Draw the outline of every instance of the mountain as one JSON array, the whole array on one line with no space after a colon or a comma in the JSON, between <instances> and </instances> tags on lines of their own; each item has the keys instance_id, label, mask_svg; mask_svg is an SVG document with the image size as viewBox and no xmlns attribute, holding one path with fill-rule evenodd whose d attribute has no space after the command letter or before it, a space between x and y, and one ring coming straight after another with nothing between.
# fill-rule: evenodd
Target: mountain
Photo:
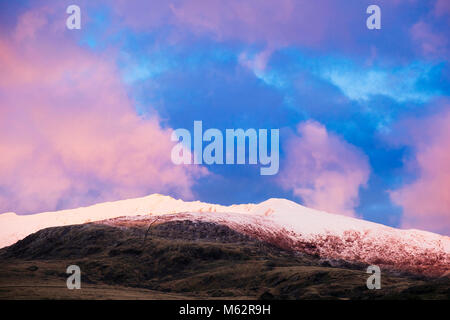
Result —
<instances>
[{"instance_id":1,"label":"mountain","mask_svg":"<svg viewBox=\"0 0 450 320\"><path fill-rule=\"evenodd\" d=\"M199 221L177 213L179 220L165 221L151 217L131 219L121 218L83 224L46 228L30 235L10 246L0 249L0 299L236 299L450 299L450 278L421 276L382 270L381 290L369 290L366 285L367 277L367 264L336 260L331 265L329 260L302 252L288 250L239 232L223 224ZM66 283L67 277L66 268L71 265L78 265L81 271L81 290L67 290Z\"/></svg>"},{"instance_id":2,"label":"mountain","mask_svg":"<svg viewBox=\"0 0 450 320\"><path fill-rule=\"evenodd\" d=\"M450 267L450 237L417 230L401 230L362 220L311 209L284 199L270 199L261 203L226 206L204 203L198 201L188 202L157 194L146 197L98 204L88 207L29 215L20 215L9 213L0 215L0 246L7 246L39 230L50 227L63 226L93 222L113 227L144 228L153 223L158 224L180 221L207 223L224 226L238 233L287 251L301 253L320 258L331 265L344 261L351 263L361 263L365 265L377 265L393 272L404 272L429 276L441 276L449 273Z\"/></svg>"}]
</instances>

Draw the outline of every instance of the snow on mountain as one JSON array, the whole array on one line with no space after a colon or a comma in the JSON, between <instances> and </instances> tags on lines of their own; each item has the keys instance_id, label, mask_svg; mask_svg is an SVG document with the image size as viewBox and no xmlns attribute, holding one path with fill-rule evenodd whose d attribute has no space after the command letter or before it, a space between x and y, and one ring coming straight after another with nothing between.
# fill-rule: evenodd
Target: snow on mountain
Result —
<instances>
[{"instance_id":1,"label":"snow on mountain","mask_svg":"<svg viewBox=\"0 0 450 320\"><path fill-rule=\"evenodd\" d=\"M31 215L18 215L14 213L7 213L0 215L0 247L10 245L32 233L47 227L69 225L104 220L100 223L127 226L138 224L147 224L157 218L159 222L178 220L186 220L212 222L223 224L235 230L272 243L287 249L317 255L330 261L341 260L378 265L402 271L407 271L432 275L442 275L450 270L450 238L445 236L418 230L401 230L362 220L311 209L285 199L270 199L258 204L246 204L227 206L204 203L198 201L188 202L157 194L146 197L98 204L92 206L54 212L48 212Z\"/></svg>"},{"instance_id":2,"label":"snow on mountain","mask_svg":"<svg viewBox=\"0 0 450 320\"><path fill-rule=\"evenodd\" d=\"M102 203L80 208L51 212L47 212L29 215L18 215L12 212L0 214L0 247L8 246L41 229L49 227L79 224L122 216L131 216L151 214L169 214L189 211L196 212L241 212L248 211L256 205L241 205L225 206L203 203L198 201L188 202L157 194L154 194L146 197Z\"/></svg>"}]
</instances>

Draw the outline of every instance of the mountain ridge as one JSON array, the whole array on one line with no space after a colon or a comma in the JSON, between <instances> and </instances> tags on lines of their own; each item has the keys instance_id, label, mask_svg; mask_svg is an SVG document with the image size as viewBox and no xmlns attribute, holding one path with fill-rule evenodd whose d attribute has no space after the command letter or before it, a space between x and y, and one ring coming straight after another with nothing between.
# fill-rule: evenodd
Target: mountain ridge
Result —
<instances>
[{"instance_id":1,"label":"mountain ridge","mask_svg":"<svg viewBox=\"0 0 450 320\"><path fill-rule=\"evenodd\" d=\"M221 224L242 233L289 250L299 251L329 259L339 259L370 264L377 264L396 270L437 276L447 273L450 269L450 237L419 230L402 230L363 220L311 209L286 199L272 198L257 204L243 204L226 206L195 201L188 202L159 194L154 194L146 197L97 204L92 206L25 216L10 214L0 216L0 246L6 246L32 233L44 228L87 223L96 221L101 224L128 226L150 223L155 219L167 221L187 220Z\"/></svg>"}]
</instances>

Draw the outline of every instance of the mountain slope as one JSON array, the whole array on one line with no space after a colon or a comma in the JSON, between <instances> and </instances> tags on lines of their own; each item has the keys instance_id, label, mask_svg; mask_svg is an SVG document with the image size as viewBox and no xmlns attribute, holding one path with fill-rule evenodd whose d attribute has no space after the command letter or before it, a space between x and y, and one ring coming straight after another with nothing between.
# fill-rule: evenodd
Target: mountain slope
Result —
<instances>
[{"instance_id":1,"label":"mountain slope","mask_svg":"<svg viewBox=\"0 0 450 320\"><path fill-rule=\"evenodd\" d=\"M43 229L6 248L0 249L0 299L187 299L356 299L449 299L450 277L429 278L383 272L382 279L382 290L369 290L366 286L366 265L337 261L334 267L319 257L283 249L239 232L221 224L187 220L163 222L159 220L148 228L147 220L134 220L118 219L104 224L92 223ZM81 290L66 290L66 268L74 263L81 268Z\"/></svg>"},{"instance_id":2,"label":"mountain slope","mask_svg":"<svg viewBox=\"0 0 450 320\"><path fill-rule=\"evenodd\" d=\"M316 255L333 263L334 260L344 260L357 263L376 264L383 268L435 276L446 274L450 269L450 237L417 230L401 230L362 220L314 210L284 199L270 199L259 204L252 204L225 206L197 202L187 202L156 194L147 197L100 204L84 208L44 213L28 216L21 216L11 213L0 215L0 245L9 245L31 233L46 227L77 224L101 220L103 224L118 225L126 227L149 224L156 219L160 222L183 220L206 222L224 225L238 232L277 246L284 249Z\"/></svg>"}]
</instances>

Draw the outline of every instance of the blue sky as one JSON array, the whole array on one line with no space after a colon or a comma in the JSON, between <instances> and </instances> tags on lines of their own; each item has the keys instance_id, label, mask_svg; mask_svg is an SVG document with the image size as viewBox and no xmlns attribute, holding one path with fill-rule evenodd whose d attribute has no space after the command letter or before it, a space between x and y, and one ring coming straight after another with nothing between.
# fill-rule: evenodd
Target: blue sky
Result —
<instances>
[{"instance_id":1,"label":"blue sky","mask_svg":"<svg viewBox=\"0 0 450 320\"><path fill-rule=\"evenodd\" d=\"M343 183L355 184L358 194L348 194L354 215L373 221L397 227L404 225L406 203L392 198L391 191L403 190L423 177L427 169L420 163L423 142L407 134L402 123L434 117L447 110L446 100L450 94L449 33L450 9L443 1L378 1L382 14L382 30L368 30L365 25L367 2L336 2L324 0L314 4L267 1L260 6L253 1L223 3L195 1L190 4L184 1L147 3L141 0L129 5L120 0L113 6L103 1L79 1L84 20L81 31L64 31L64 41L87 54L112 63L117 71L118 80L132 103L136 115L141 119L157 118L161 130L181 128L192 129L194 120L202 120L204 128L256 128L280 128L280 174L296 175L300 185L282 184L277 176L260 176L258 167L253 165L212 165L205 168L209 173L189 181L190 197L203 201L225 204L262 201L272 197L282 197L306 204L301 177L302 171L293 160L292 146L310 146L305 139L307 130L325 130L328 148L319 150L332 153L342 149L358 159L346 164L345 154L333 163L326 160L327 174L335 170ZM28 12L46 15L47 25L55 25L65 19L64 1L54 6L25 2L0 1L0 8L4 42L11 41L23 21L19 18ZM348 164L361 172L359 178L345 179ZM136 196L159 190L153 186L138 188ZM42 33L46 42L57 41L57 35ZM436 212L447 212L447 205L445 196ZM308 176L308 187L314 192L316 177ZM11 191L12 187L5 183L0 189ZM420 212L411 216L413 220L425 215ZM174 190L172 195L183 197L183 193ZM448 144L439 147L449 153ZM304 161L319 161L313 157ZM4 206L12 211L15 206Z\"/></svg>"}]
</instances>

